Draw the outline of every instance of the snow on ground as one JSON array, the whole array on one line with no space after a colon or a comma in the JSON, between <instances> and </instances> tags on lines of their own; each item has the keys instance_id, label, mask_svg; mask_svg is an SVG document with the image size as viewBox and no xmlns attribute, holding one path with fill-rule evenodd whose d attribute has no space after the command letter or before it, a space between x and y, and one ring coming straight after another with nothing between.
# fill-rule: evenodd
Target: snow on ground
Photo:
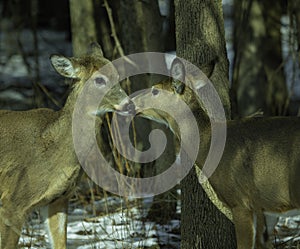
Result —
<instances>
[{"instance_id":1,"label":"snow on ground","mask_svg":"<svg viewBox=\"0 0 300 249\"><path fill-rule=\"evenodd\" d=\"M167 225L160 225L145 219L150 206L152 202L152 198L145 199L141 201L132 200L126 203L122 198L116 197L109 197L97 201L93 204L94 208L90 205L84 206L72 203L69 209L68 235L68 248L73 249L77 248L84 249L104 248L109 249L119 249L130 248L134 249L143 248L161 248L176 249L180 248L180 220L171 220ZM275 231L276 238L272 237L278 246L283 245L285 246L275 248L293 248L288 245L300 240L300 215L292 217L289 216L298 214L289 212L283 217L278 218L269 213L268 216L272 215L272 218L267 219L272 222L269 225L269 232ZM20 243L21 249L30 248L50 248L48 237L42 222L36 213L24 228ZM93 208L102 215L92 215ZM180 201L178 201L177 213L180 213ZM103 210L109 210L104 213Z\"/></svg>"},{"instance_id":2,"label":"snow on ground","mask_svg":"<svg viewBox=\"0 0 300 249\"><path fill-rule=\"evenodd\" d=\"M300 211L298 210L293 210L283 214L280 215L282 216L277 217L273 225L275 225L274 230L273 230L276 236L274 239L276 243L277 244L286 246L286 248L294 248L290 246L297 244L298 248L300 244L296 243L300 241Z\"/></svg>"},{"instance_id":3,"label":"snow on ground","mask_svg":"<svg viewBox=\"0 0 300 249\"><path fill-rule=\"evenodd\" d=\"M105 206L109 209L113 206L119 206L115 212L109 212L100 216L93 216L89 211L91 207L71 207L69 210L68 235L68 249L78 248L82 249L103 248L109 249L138 248L168 248L173 249L180 248L180 220L171 220L167 225L160 225L150 221L145 220L145 216L153 198L146 199L142 202L130 201L130 209L126 208L126 204L122 198L114 197L109 197L96 202L95 206L99 208ZM36 214L25 227L20 241L21 248L50 248L49 242L43 224Z\"/></svg>"}]
</instances>

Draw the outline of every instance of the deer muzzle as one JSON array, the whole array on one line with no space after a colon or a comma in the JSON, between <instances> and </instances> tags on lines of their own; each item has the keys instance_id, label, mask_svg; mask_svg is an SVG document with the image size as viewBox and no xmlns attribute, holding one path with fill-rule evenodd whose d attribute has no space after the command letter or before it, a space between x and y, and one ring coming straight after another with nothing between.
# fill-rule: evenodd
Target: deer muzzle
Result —
<instances>
[{"instance_id":1,"label":"deer muzzle","mask_svg":"<svg viewBox=\"0 0 300 249\"><path fill-rule=\"evenodd\" d=\"M136 107L132 100L128 98L124 102L119 105L114 105L114 107L118 114L126 116L127 115L135 115L136 111Z\"/></svg>"}]
</instances>

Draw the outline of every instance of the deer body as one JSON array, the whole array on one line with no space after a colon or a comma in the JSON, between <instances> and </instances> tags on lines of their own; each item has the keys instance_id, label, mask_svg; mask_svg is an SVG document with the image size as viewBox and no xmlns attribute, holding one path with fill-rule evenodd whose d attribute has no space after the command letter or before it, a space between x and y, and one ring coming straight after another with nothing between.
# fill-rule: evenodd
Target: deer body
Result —
<instances>
[{"instance_id":1,"label":"deer body","mask_svg":"<svg viewBox=\"0 0 300 249\"><path fill-rule=\"evenodd\" d=\"M283 212L294 209L300 209L300 118L294 117L274 117L266 118L258 117L227 121L227 134L225 148L218 166L208 180L218 197L232 212L236 232L238 249L271 248L265 242L265 232L266 226L264 212ZM180 60L175 59L171 68L171 74L175 80L168 80L153 86L152 93L158 102L159 92L163 90L175 93L171 105L179 106L176 99L183 99L191 109L197 121L200 133L200 139L199 152L195 164L201 168L204 164L210 146L211 130L210 121L207 113L200 103L192 89L179 82L183 81L185 76L184 65ZM180 134L174 120L168 114L152 109L147 109L137 112L141 116L168 125L178 139L180 139ZM172 68L177 68L176 74L172 75ZM193 81L191 87L195 87Z\"/></svg>"},{"instance_id":2,"label":"deer body","mask_svg":"<svg viewBox=\"0 0 300 249\"><path fill-rule=\"evenodd\" d=\"M227 137L225 149L221 160L216 171L210 178L210 182L217 187L217 181L221 181L222 177L227 176L231 177L221 184L228 189L219 189L220 196L224 196L224 201L229 200L228 205L232 207L237 206L242 198L237 198L237 195L244 196L250 201L244 203L245 206L254 207L259 207L267 211L282 212L294 208L300 207L300 184L299 180L300 174L300 156L298 152L300 148L300 119L296 117L276 117L272 118L251 118L238 121L231 121L227 122Z\"/></svg>"},{"instance_id":3,"label":"deer body","mask_svg":"<svg viewBox=\"0 0 300 249\"><path fill-rule=\"evenodd\" d=\"M76 155L69 151L72 146L72 136L71 131L66 129L63 123L60 119L61 113L45 109L39 109L26 112L0 112L0 119L1 142L0 155L1 159L0 176L0 193L3 206L0 208L1 248L16 248L20 233L25 220L28 213L37 207L49 204L59 209L55 214L60 215L64 214L67 210L67 199L78 179L81 171L80 166L76 159ZM64 248L65 243L66 223L66 218L62 224L57 223L52 225L51 231L60 230L62 231L58 239L62 237L61 241L52 242L55 248ZM59 206L55 203L57 199L62 199ZM55 130L60 131L55 136ZM38 158L38 162L32 162ZM45 214L46 218L49 214Z\"/></svg>"},{"instance_id":4,"label":"deer body","mask_svg":"<svg viewBox=\"0 0 300 249\"><path fill-rule=\"evenodd\" d=\"M87 82L94 81L96 88L101 91L101 87L111 84L106 76L97 73L98 69L109 62L103 57L101 49L97 44L92 44L92 53L76 58L71 58L55 55L50 58L55 69L62 75L73 80L72 89L64 107L59 112L44 108L25 111L0 111L0 192L2 206L0 206L0 249L15 249L27 214L35 208L45 206L43 213L46 217L46 223L49 228L49 239L53 248L66 249L66 223L67 201L82 172L73 147L72 126L72 115L75 103L79 94ZM98 110L81 110L85 112L97 112L104 113L108 111L127 111L126 106L129 100L126 93L116 84L104 98ZM112 66L111 73L116 73ZM120 105L123 100L124 105Z\"/></svg>"},{"instance_id":5,"label":"deer body","mask_svg":"<svg viewBox=\"0 0 300 249\"><path fill-rule=\"evenodd\" d=\"M233 217L233 221L235 225L238 244L238 249L248 249L253 248L256 242L256 248L270 248L270 245L264 243L264 234L266 227L264 212L271 212L280 213L295 209L300 209L300 157L299 153L300 145L300 119L289 117L279 117L277 118L251 118L238 121L229 121L227 124L227 137L225 149L221 160L215 172L209 179L210 183L220 200L224 202L232 211Z\"/></svg>"}]
</instances>

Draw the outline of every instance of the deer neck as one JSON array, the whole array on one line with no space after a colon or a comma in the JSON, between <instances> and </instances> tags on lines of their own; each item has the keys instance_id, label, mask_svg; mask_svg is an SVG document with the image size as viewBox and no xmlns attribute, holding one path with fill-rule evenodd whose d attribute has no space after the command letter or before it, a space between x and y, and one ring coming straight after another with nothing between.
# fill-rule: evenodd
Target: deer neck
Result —
<instances>
[{"instance_id":1,"label":"deer neck","mask_svg":"<svg viewBox=\"0 0 300 249\"><path fill-rule=\"evenodd\" d=\"M61 128L61 132L62 136L68 134L68 136L72 138L73 134L72 133L73 129L74 121L76 122L76 117L80 116L79 125L81 126L86 124L88 127L92 127L89 125L94 125L99 130L103 122L101 118L99 117L92 116L92 114L88 114L87 111L88 112L86 104L84 102L81 106L77 101L81 92L81 90L80 85L77 89L76 86L75 86L67 98L65 106L59 111L60 113L59 117L60 116L55 125L53 128L57 133L57 127ZM74 114L75 108L76 106L76 115L74 118Z\"/></svg>"},{"instance_id":2,"label":"deer neck","mask_svg":"<svg viewBox=\"0 0 300 249\"><path fill-rule=\"evenodd\" d=\"M77 89L73 89L70 93L63 108L57 112L58 116L56 120L53 123L49 124L48 128L45 132L45 134L52 136L56 136L62 138L64 138L67 142L71 143L72 141L72 130L73 114L76 102L80 93Z\"/></svg>"},{"instance_id":3,"label":"deer neck","mask_svg":"<svg viewBox=\"0 0 300 249\"><path fill-rule=\"evenodd\" d=\"M60 116L56 123L57 126L61 128L62 128L62 133L67 134L72 136L72 121L73 113L75 106L76 100L78 96L78 94L74 91L72 91L68 97L64 106L59 112L60 114Z\"/></svg>"},{"instance_id":4,"label":"deer neck","mask_svg":"<svg viewBox=\"0 0 300 249\"><path fill-rule=\"evenodd\" d=\"M198 155L196 160L197 166L198 164L201 168L202 167L205 161L207 154L209 150L211 139L211 125L209 117L205 111L201 108L197 108L196 110L193 110L193 114L196 120L198 126L200 139L200 142Z\"/></svg>"},{"instance_id":5,"label":"deer neck","mask_svg":"<svg viewBox=\"0 0 300 249\"><path fill-rule=\"evenodd\" d=\"M77 101L79 96L81 92L80 84L74 84L74 87L73 85L71 90L70 88L70 92L67 99L65 104L61 111L62 115L66 115L71 117L72 120L72 117L76 102Z\"/></svg>"}]
</instances>

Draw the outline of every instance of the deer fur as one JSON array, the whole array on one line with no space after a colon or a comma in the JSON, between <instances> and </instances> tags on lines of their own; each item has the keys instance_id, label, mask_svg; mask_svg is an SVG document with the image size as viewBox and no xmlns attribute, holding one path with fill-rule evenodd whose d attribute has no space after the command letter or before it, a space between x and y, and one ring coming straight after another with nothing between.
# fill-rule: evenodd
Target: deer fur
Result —
<instances>
[{"instance_id":1,"label":"deer fur","mask_svg":"<svg viewBox=\"0 0 300 249\"><path fill-rule=\"evenodd\" d=\"M94 82L94 87L101 91L101 87L113 84L104 76L97 72L99 68L109 63L103 56L102 50L98 44L92 44L90 53L82 56L69 58L59 55L52 55L50 59L53 66L59 74L71 80L71 90L64 107L58 111L44 108L21 111L0 110L0 159L0 196L2 204L0 208L0 249L16 249L22 228L28 214L35 208L46 206L42 212L46 217L46 224L49 228L49 239L53 249L66 249L66 228L68 199L72 193L82 172L73 147L72 130L72 116L75 103L81 91L87 82ZM129 98L117 83L105 96L98 110L81 110L87 112L101 114L111 111L129 112L128 108ZM111 73L116 73L115 67L111 66Z\"/></svg>"},{"instance_id":2,"label":"deer fur","mask_svg":"<svg viewBox=\"0 0 300 249\"><path fill-rule=\"evenodd\" d=\"M220 162L216 170L208 180L217 196L232 213L236 232L237 244L237 249L271 248L270 241L266 241L266 226L264 212L274 212L279 213L300 208L300 117L253 117L227 121L227 135L225 148ZM211 134L210 120L198 97L192 89L196 90L196 82L192 82L190 88L182 83L185 76L185 69L183 64L179 59L175 59L171 68L179 68L180 74L177 69L175 75L171 74L174 78L162 82L152 87L152 92L155 97L155 101L159 101L159 92L163 90L174 93L174 98L169 100L170 104L177 106L177 99L184 100L192 111L197 121L200 133L200 140L199 151L195 164L201 168L204 163L209 149ZM139 110L137 115L168 125L178 139L180 139L180 133L177 126L171 116L156 109ZM182 111L178 107L178 112Z\"/></svg>"}]
</instances>

